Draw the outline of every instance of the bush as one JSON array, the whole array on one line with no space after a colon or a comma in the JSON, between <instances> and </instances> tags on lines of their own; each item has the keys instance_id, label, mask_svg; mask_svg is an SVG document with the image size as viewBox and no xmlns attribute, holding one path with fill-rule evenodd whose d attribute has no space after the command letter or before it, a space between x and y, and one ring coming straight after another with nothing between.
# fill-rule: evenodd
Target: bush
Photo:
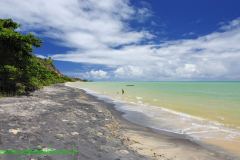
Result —
<instances>
[{"instance_id":1,"label":"bush","mask_svg":"<svg viewBox=\"0 0 240 160\"><path fill-rule=\"evenodd\" d=\"M16 31L15 31L20 25L14 22L10 19L0 19L0 93L9 95L16 94L21 95L40 88L47 85L69 81L72 81L72 79L62 75L56 70L51 59L42 59L37 57L32 54L32 47L40 47L41 41L32 34L28 34L24 35Z\"/></svg>"},{"instance_id":2,"label":"bush","mask_svg":"<svg viewBox=\"0 0 240 160\"><path fill-rule=\"evenodd\" d=\"M17 95L21 95L26 93L26 86L24 84L20 83L16 83L16 93Z\"/></svg>"}]
</instances>

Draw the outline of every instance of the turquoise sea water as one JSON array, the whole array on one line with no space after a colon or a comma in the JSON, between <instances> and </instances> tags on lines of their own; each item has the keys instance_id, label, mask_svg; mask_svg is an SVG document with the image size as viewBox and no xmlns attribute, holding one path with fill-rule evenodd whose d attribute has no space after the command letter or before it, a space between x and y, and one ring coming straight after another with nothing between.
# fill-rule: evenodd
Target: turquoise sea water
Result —
<instances>
[{"instance_id":1,"label":"turquoise sea water","mask_svg":"<svg viewBox=\"0 0 240 160\"><path fill-rule=\"evenodd\" d=\"M157 106L188 114L199 117L215 121L231 126L236 127L240 127L240 82L88 82L84 83L81 83L81 87L90 89L95 91L101 94L104 94L116 98L120 98L123 100L130 102L140 103ZM124 93L122 96L121 90L124 89Z\"/></svg>"},{"instance_id":2,"label":"turquoise sea water","mask_svg":"<svg viewBox=\"0 0 240 160\"><path fill-rule=\"evenodd\" d=\"M84 89L89 93L109 102L114 103L116 109L124 113L123 117L132 122L140 125L156 129L160 131L174 132L178 134L185 135L198 141L217 146L240 156L240 82L74 82L65 85L72 87ZM124 94L122 94L122 90L124 90Z\"/></svg>"}]
</instances>

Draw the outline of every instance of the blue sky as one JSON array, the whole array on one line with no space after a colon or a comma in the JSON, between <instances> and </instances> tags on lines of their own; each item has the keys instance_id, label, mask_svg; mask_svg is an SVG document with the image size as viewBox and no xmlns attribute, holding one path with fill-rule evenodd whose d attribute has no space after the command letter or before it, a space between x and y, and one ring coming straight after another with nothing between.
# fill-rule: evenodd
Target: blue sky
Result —
<instances>
[{"instance_id":1,"label":"blue sky","mask_svg":"<svg viewBox=\"0 0 240 160\"><path fill-rule=\"evenodd\" d=\"M170 80L240 80L240 15L240 0L203 0L199 1L187 0L77 0L50 0L46 1L38 0L33 1L29 0L22 1L16 0L0 0L0 18L11 18L22 24L20 32L33 32L43 40L43 46L34 51L38 56L45 57L51 56L54 60L56 66L64 74L76 77L80 77L93 80L142 80L147 81Z\"/></svg>"}]
</instances>

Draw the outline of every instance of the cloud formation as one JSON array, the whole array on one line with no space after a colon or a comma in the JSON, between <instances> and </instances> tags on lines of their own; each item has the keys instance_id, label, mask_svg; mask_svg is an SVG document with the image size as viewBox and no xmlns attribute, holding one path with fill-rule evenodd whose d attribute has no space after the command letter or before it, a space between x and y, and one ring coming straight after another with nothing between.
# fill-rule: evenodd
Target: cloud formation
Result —
<instances>
[{"instance_id":1,"label":"cloud formation","mask_svg":"<svg viewBox=\"0 0 240 160\"><path fill-rule=\"evenodd\" d=\"M100 70L91 70L91 71L84 73L82 76L87 79L95 79L100 80L109 78L108 77L108 73L106 71Z\"/></svg>"},{"instance_id":2,"label":"cloud formation","mask_svg":"<svg viewBox=\"0 0 240 160\"><path fill-rule=\"evenodd\" d=\"M39 0L27 0L23 1L15 0L2 0L0 3L0 13L1 17L10 17L22 23L25 30L30 30L34 29L41 30L43 35L58 39L63 45L76 49L84 50L113 47L140 42L144 38L151 37L151 34L145 31L132 31L126 22L132 19L138 12L130 6L128 0L66 0L62 1L56 0L45 1Z\"/></svg>"},{"instance_id":3,"label":"cloud formation","mask_svg":"<svg viewBox=\"0 0 240 160\"><path fill-rule=\"evenodd\" d=\"M22 30L33 31L38 31L39 34L53 38L57 40L59 44L70 47L72 51L51 55L55 60L104 65L108 67L109 71L97 70L92 70L78 74L98 79L141 80L214 80L220 79L235 80L240 80L240 44L240 18L221 26L218 31L212 33L195 39L185 39L174 41L168 41L160 44L154 43L155 34L145 30L135 30L129 25L131 21L138 19L143 20L145 14L147 18L152 13L146 8L136 8L127 0L68 0L64 1L54 0L45 1L41 0L26 0L22 1L16 0L0 0L0 17L11 18L23 24Z\"/></svg>"}]
</instances>

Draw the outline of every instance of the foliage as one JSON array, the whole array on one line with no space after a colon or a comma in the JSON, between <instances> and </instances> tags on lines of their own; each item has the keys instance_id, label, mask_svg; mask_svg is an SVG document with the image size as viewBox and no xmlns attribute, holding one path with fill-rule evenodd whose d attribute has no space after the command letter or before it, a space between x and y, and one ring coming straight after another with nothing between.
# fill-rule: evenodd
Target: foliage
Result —
<instances>
[{"instance_id":1,"label":"foliage","mask_svg":"<svg viewBox=\"0 0 240 160\"><path fill-rule=\"evenodd\" d=\"M0 94L24 94L37 89L41 88L42 86L68 81L72 81L72 79L62 75L56 70L51 59L42 59L38 58L32 54L33 47L40 47L41 43L40 39L36 38L33 34L27 34L25 35L16 31L16 29L21 26L10 19L0 19Z\"/></svg>"}]
</instances>

